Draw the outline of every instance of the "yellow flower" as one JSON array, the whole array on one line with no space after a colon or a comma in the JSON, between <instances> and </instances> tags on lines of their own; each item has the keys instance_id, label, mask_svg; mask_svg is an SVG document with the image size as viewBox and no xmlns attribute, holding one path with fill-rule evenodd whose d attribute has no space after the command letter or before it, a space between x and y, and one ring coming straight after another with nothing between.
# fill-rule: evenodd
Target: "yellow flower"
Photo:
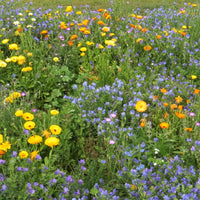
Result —
<instances>
[{"instance_id":1,"label":"yellow flower","mask_svg":"<svg viewBox=\"0 0 200 200\"><path fill-rule=\"evenodd\" d=\"M109 32L110 31L110 27L103 27L102 30L104 32Z\"/></svg>"},{"instance_id":2,"label":"yellow flower","mask_svg":"<svg viewBox=\"0 0 200 200\"><path fill-rule=\"evenodd\" d=\"M194 130L191 128L187 128L189 127L185 128L185 132L186 131L192 132Z\"/></svg>"},{"instance_id":3,"label":"yellow flower","mask_svg":"<svg viewBox=\"0 0 200 200\"><path fill-rule=\"evenodd\" d=\"M28 143L33 144L38 144L42 142L42 137L38 135L33 135L35 136L31 136L28 140Z\"/></svg>"},{"instance_id":4,"label":"yellow flower","mask_svg":"<svg viewBox=\"0 0 200 200\"><path fill-rule=\"evenodd\" d=\"M41 133L43 137L44 136L47 138L45 139L50 138L48 137L52 134L47 130L45 130Z\"/></svg>"},{"instance_id":5,"label":"yellow flower","mask_svg":"<svg viewBox=\"0 0 200 200\"><path fill-rule=\"evenodd\" d=\"M15 112L15 116L19 117L22 116L23 116L23 110L18 110Z\"/></svg>"},{"instance_id":6,"label":"yellow flower","mask_svg":"<svg viewBox=\"0 0 200 200\"><path fill-rule=\"evenodd\" d=\"M3 136L4 135L0 134L0 144L3 143Z\"/></svg>"},{"instance_id":7,"label":"yellow flower","mask_svg":"<svg viewBox=\"0 0 200 200\"><path fill-rule=\"evenodd\" d=\"M183 99L179 96L177 97L175 97L176 102L179 103L183 101Z\"/></svg>"},{"instance_id":8,"label":"yellow flower","mask_svg":"<svg viewBox=\"0 0 200 200\"><path fill-rule=\"evenodd\" d=\"M6 103L11 102L9 103L13 103L13 98L9 97L8 97L5 99Z\"/></svg>"},{"instance_id":9,"label":"yellow flower","mask_svg":"<svg viewBox=\"0 0 200 200\"><path fill-rule=\"evenodd\" d=\"M24 128L28 130L34 129L35 125L36 124L32 121L28 121L24 124Z\"/></svg>"},{"instance_id":10,"label":"yellow flower","mask_svg":"<svg viewBox=\"0 0 200 200\"><path fill-rule=\"evenodd\" d=\"M20 158L23 159L28 157L28 152L26 151L21 151L19 154Z\"/></svg>"},{"instance_id":11,"label":"yellow flower","mask_svg":"<svg viewBox=\"0 0 200 200\"><path fill-rule=\"evenodd\" d=\"M146 102L142 101L138 101L135 106L135 109L139 112L145 112L147 110L147 106Z\"/></svg>"},{"instance_id":12,"label":"yellow flower","mask_svg":"<svg viewBox=\"0 0 200 200\"><path fill-rule=\"evenodd\" d=\"M58 62L59 60L59 58L58 57L54 57L53 60L54 62Z\"/></svg>"},{"instance_id":13,"label":"yellow flower","mask_svg":"<svg viewBox=\"0 0 200 200\"><path fill-rule=\"evenodd\" d=\"M9 47L10 50L19 50L19 48L17 44L10 44Z\"/></svg>"},{"instance_id":14,"label":"yellow flower","mask_svg":"<svg viewBox=\"0 0 200 200\"><path fill-rule=\"evenodd\" d=\"M131 189L134 190L136 189L136 186L132 184L131 185Z\"/></svg>"},{"instance_id":15,"label":"yellow flower","mask_svg":"<svg viewBox=\"0 0 200 200\"><path fill-rule=\"evenodd\" d=\"M81 11L77 11L76 13L77 15L81 15L83 13Z\"/></svg>"},{"instance_id":16,"label":"yellow flower","mask_svg":"<svg viewBox=\"0 0 200 200\"><path fill-rule=\"evenodd\" d=\"M25 67L20 70L23 72L27 72L32 71L32 67L28 66L29 67Z\"/></svg>"},{"instance_id":17,"label":"yellow flower","mask_svg":"<svg viewBox=\"0 0 200 200\"><path fill-rule=\"evenodd\" d=\"M11 58L7 58L4 60L8 63L12 61Z\"/></svg>"},{"instance_id":18,"label":"yellow flower","mask_svg":"<svg viewBox=\"0 0 200 200\"><path fill-rule=\"evenodd\" d=\"M9 42L9 39L4 39L3 41L2 39L2 44L5 44Z\"/></svg>"},{"instance_id":19,"label":"yellow flower","mask_svg":"<svg viewBox=\"0 0 200 200\"><path fill-rule=\"evenodd\" d=\"M61 127L60 127L57 125L52 125L49 127L49 131L50 130L52 134L57 135L59 135L60 134L62 130Z\"/></svg>"},{"instance_id":20,"label":"yellow flower","mask_svg":"<svg viewBox=\"0 0 200 200\"><path fill-rule=\"evenodd\" d=\"M13 96L14 98L15 99L21 97L21 94L18 92L15 92L9 96Z\"/></svg>"},{"instance_id":21,"label":"yellow flower","mask_svg":"<svg viewBox=\"0 0 200 200\"><path fill-rule=\"evenodd\" d=\"M17 62L18 61L18 57L17 56L13 56L10 58L12 62Z\"/></svg>"},{"instance_id":22,"label":"yellow flower","mask_svg":"<svg viewBox=\"0 0 200 200\"><path fill-rule=\"evenodd\" d=\"M23 65L26 61L26 60L25 56L21 55L19 56L18 57L18 63L19 65Z\"/></svg>"},{"instance_id":23,"label":"yellow flower","mask_svg":"<svg viewBox=\"0 0 200 200\"><path fill-rule=\"evenodd\" d=\"M22 117L23 117L24 120L28 121L32 121L34 119L34 115L30 113L26 112L27 113L24 113Z\"/></svg>"},{"instance_id":24,"label":"yellow flower","mask_svg":"<svg viewBox=\"0 0 200 200\"><path fill-rule=\"evenodd\" d=\"M85 56L85 53L83 52L79 55L81 56Z\"/></svg>"},{"instance_id":25,"label":"yellow flower","mask_svg":"<svg viewBox=\"0 0 200 200\"><path fill-rule=\"evenodd\" d=\"M138 43L144 40L142 38L138 38L136 41L136 43Z\"/></svg>"},{"instance_id":26,"label":"yellow flower","mask_svg":"<svg viewBox=\"0 0 200 200\"><path fill-rule=\"evenodd\" d=\"M196 7L198 5L196 4L192 4L192 7Z\"/></svg>"},{"instance_id":27,"label":"yellow flower","mask_svg":"<svg viewBox=\"0 0 200 200\"><path fill-rule=\"evenodd\" d=\"M191 75L191 79L193 79L193 80L197 78L197 76L195 75Z\"/></svg>"},{"instance_id":28,"label":"yellow flower","mask_svg":"<svg viewBox=\"0 0 200 200\"><path fill-rule=\"evenodd\" d=\"M87 50L87 48L85 47L81 47L80 50L82 52L86 52Z\"/></svg>"},{"instance_id":29,"label":"yellow flower","mask_svg":"<svg viewBox=\"0 0 200 200\"><path fill-rule=\"evenodd\" d=\"M73 10L72 6L67 6L65 11L68 12L72 12Z\"/></svg>"},{"instance_id":30,"label":"yellow flower","mask_svg":"<svg viewBox=\"0 0 200 200\"><path fill-rule=\"evenodd\" d=\"M161 122L163 123L160 123L160 127L163 129L167 129L169 126L169 124L165 122Z\"/></svg>"},{"instance_id":31,"label":"yellow flower","mask_svg":"<svg viewBox=\"0 0 200 200\"><path fill-rule=\"evenodd\" d=\"M36 157L38 155L39 151L34 151L30 153L31 160L33 161Z\"/></svg>"},{"instance_id":32,"label":"yellow flower","mask_svg":"<svg viewBox=\"0 0 200 200\"><path fill-rule=\"evenodd\" d=\"M50 113L52 115L58 115L59 113L59 111L57 110L51 110Z\"/></svg>"},{"instance_id":33,"label":"yellow flower","mask_svg":"<svg viewBox=\"0 0 200 200\"><path fill-rule=\"evenodd\" d=\"M27 55L28 57L32 57L34 55L30 52L28 52Z\"/></svg>"},{"instance_id":34,"label":"yellow flower","mask_svg":"<svg viewBox=\"0 0 200 200\"><path fill-rule=\"evenodd\" d=\"M99 44L98 48L99 46L99 49L103 49L105 47L103 45Z\"/></svg>"},{"instance_id":35,"label":"yellow flower","mask_svg":"<svg viewBox=\"0 0 200 200\"><path fill-rule=\"evenodd\" d=\"M55 146L59 145L60 140L58 138L54 137L50 137L45 140L45 145L46 145L52 148Z\"/></svg>"},{"instance_id":36,"label":"yellow flower","mask_svg":"<svg viewBox=\"0 0 200 200\"><path fill-rule=\"evenodd\" d=\"M111 46L115 46L115 41L111 40L105 40L105 44Z\"/></svg>"},{"instance_id":37,"label":"yellow flower","mask_svg":"<svg viewBox=\"0 0 200 200\"><path fill-rule=\"evenodd\" d=\"M1 60L0 61L0 67L5 68L7 65L7 63Z\"/></svg>"}]
</instances>

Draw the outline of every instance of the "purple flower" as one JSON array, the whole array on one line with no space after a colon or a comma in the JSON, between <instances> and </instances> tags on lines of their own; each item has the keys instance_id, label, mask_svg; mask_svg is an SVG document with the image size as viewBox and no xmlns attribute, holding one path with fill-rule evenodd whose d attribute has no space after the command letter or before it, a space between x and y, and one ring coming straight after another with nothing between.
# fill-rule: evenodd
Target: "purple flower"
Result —
<instances>
[{"instance_id":1,"label":"purple flower","mask_svg":"<svg viewBox=\"0 0 200 200\"><path fill-rule=\"evenodd\" d=\"M191 116L192 117L196 116L195 115L195 113L192 112L188 114Z\"/></svg>"},{"instance_id":2,"label":"purple flower","mask_svg":"<svg viewBox=\"0 0 200 200\"><path fill-rule=\"evenodd\" d=\"M15 151L14 150L11 156L12 157L16 157L17 156L17 152Z\"/></svg>"},{"instance_id":3,"label":"purple flower","mask_svg":"<svg viewBox=\"0 0 200 200\"><path fill-rule=\"evenodd\" d=\"M0 164L5 164L6 162L6 160L0 159Z\"/></svg>"},{"instance_id":4,"label":"purple flower","mask_svg":"<svg viewBox=\"0 0 200 200\"><path fill-rule=\"evenodd\" d=\"M110 139L109 144L113 144L112 145L116 143L114 140L111 140Z\"/></svg>"},{"instance_id":5,"label":"purple flower","mask_svg":"<svg viewBox=\"0 0 200 200\"><path fill-rule=\"evenodd\" d=\"M190 150L193 151L195 151L195 146L192 146Z\"/></svg>"},{"instance_id":6,"label":"purple flower","mask_svg":"<svg viewBox=\"0 0 200 200\"><path fill-rule=\"evenodd\" d=\"M37 109L33 109L30 111L34 112L37 112Z\"/></svg>"},{"instance_id":7,"label":"purple flower","mask_svg":"<svg viewBox=\"0 0 200 200\"><path fill-rule=\"evenodd\" d=\"M6 191L7 187L4 183L2 186L2 190L5 191Z\"/></svg>"},{"instance_id":8,"label":"purple flower","mask_svg":"<svg viewBox=\"0 0 200 200\"><path fill-rule=\"evenodd\" d=\"M26 94L27 93L23 92L21 94L22 98L24 96L26 96Z\"/></svg>"},{"instance_id":9,"label":"purple flower","mask_svg":"<svg viewBox=\"0 0 200 200\"><path fill-rule=\"evenodd\" d=\"M81 159L79 162L79 164L85 164L85 160Z\"/></svg>"},{"instance_id":10,"label":"purple flower","mask_svg":"<svg viewBox=\"0 0 200 200\"><path fill-rule=\"evenodd\" d=\"M25 129L24 129L23 133L27 135L29 134L29 130Z\"/></svg>"},{"instance_id":11,"label":"purple flower","mask_svg":"<svg viewBox=\"0 0 200 200\"><path fill-rule=\"evenodd\" d=\"M195 124L196 126L200 126L200 122L196 122Z\"/></svg>"},{"instance_id":12,"label":"purple flower","mask_svg":"<svg viewBox=\"0 0 200 200\"><path fill-rule=\"evenodd\" d=\"M111 113L110 116L112 118L116 118L116 114L115 113Z\"/></svg>"}]
</instances>

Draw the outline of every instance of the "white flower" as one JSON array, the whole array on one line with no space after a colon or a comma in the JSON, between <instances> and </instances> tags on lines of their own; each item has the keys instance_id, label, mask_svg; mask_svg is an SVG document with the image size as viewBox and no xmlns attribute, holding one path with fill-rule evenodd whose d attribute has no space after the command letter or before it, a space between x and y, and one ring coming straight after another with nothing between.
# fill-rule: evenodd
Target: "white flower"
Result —
<instances>
[{"instance_id":1,"label":"white flower","mask_svg":"<svg viewBox=\"0 0 200 200\"><path fill-rule=\"evenodd\" d=\"M30 12L30 13L27 14L30 16L32 16L34 14Z\"/></svg>"},{"instance_id":2,"label":"white flower","mask_svg":"<svg viewBox=\"0 0 200 200\"><path fill-rule=\"evenodd\" d=\"M20 16L23 16L23 14L21 13L17 14Z\"/></svg>"},{"instance_id":3,"label":"white flower","mask_svg":"<svg viewBox=\"0 0 200 200\"><path fill-rule=\"evenodd\" d=\"M34 26L30 25L27 25L27 28L32 28Z\"/></svg>"},{"instance_id":4,"label":"white flower","mask_svg":"<svg viewBox=\"0 0 200 200\"><path fill-rule=\"evenodd\" d=\"M25 21L27 19L23 18L20 18L20 21Z\"/></svg>"},{"instance_id":5,"label":"white flower","mask_svg":"<svg viewBox=\"0 0 200 200\"><path fill-rule=\"evenodd\" d=\"M15 25L19 25L20 22L18 21L14 21L13 24Z\"/></svg>"},{"instance_id":6,"label":"white flower","mask_svg":"<svg viewBox=\"0 0 200 200\"><path fill-rule=\"evenodd\" d=\"M37 20L35 18L31 18L31 21L35 22Z\"/></svg>"}]
</instances>

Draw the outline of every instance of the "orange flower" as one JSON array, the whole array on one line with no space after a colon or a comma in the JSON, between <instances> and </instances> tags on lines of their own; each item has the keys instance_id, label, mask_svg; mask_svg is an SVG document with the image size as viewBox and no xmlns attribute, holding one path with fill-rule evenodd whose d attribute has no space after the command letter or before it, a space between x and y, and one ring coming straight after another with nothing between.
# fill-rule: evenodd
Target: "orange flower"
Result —
<instances>
[{"instance_id":1,"label":"orange flower","mask_svg":"<svg viewBox=\"0 0 200 200\"><path fill-rule=\"evenodd\" d=\"M145 123L143 122L141 122L140 125L140 127L145 127Z\"/></svg>"},{"instance_id":2,"label":"orange flower","mask_svg":"<svg viewBox=\"0 0 200 200\"><path fill-rule=\"evenodd\" d=\"M149 51L153 48L152 47L148 45L144 47L144 48L145 51Z\"/></svg>"},{"instance_id":3,"label":"orange flower","mask_svg":"<svg viewBox=\"0 0 200 200\"><path fill-rule=\"evenodd\" d=\"M163 89L162 87L161 92L165 94L167 92L168 92L164 87Z\"/></svg>"},{"instance_id":4,"label":"orange flower","mask_svg":"<svg viewBox=\"0 0 200 200\"><path fill-rule=\"evenodd\" d=\"M68 45L70 46L73 46L73 41L68 41Z\"/></svg>"},{"instance_id":5,"label":"orange flower","mask_svg":"<svg viewBox=\"0 0 200 200\"><path fill-rule=\"evenodd\" d=\"M176 102L179 103L183 101L183 99L179 96L177 97L175 97Z\"/></svg>"},{"instance_id":6,"label":"orange flower","mask_svg":"<svg viewBox=\"0 0 200 200\"><path fill-rule=\"evenodd\" d=\"M142 27L141 32L145 32L145 33L149 30L147 28L143 28Z\"/></svg>"},{"instance_id":7,"label":"orange flower","mask_svg":"<svg viewBox=\"0 0 200 200\"><path fill-rule=\"evenodd\" d=\"M72 35L71 38L71 40L74 40L78 38L78 36L76 35Z\"/></svg>"},{"instance_id":8,"label":"orange flower","mask_svg":"<svg viewBox=\"0 0 200 200\"><path fill-rule=\"evenodd\" d=\"M195 89L193 93L194 94L199 94L200 90L199 89Z\"/></svg>"},{"instance_id":9,"label":"orange flower","mask_svg":"<svg viewBox=\"0 0 200 200\"><path fill-rule=\"evenodd\" d=\"M44 30L39 33L43 35L48 33L48 31L46 30Z\"/></svg>"},{"instance_id":10,"label":"orange flower","mask_svg":"<svg viewBox=\"0 0 200 200\"><path fill-rule=\"evenodd\" d=\"M132 24L129 25L133 28L136 29L136 26Z\"/></svg>"},{"instance_id":11,"label":"orange flower","mask_svg":"<svg viewBox=\"0 0 200 200\"><path fill-rule=\"evenodd\" d=\"M100 25L104 25L104 23L105 22L101 21L96 22Z\"/></svg>"},{"instance_id":12,"label":"orange flower","mask_svg":"<svg viewBox=\"0 0 200 200\"><path fill-rule=\"evenodd\" d=\"M89 20L85 19L86 20L83 20L82 24L86 26L88 25Z\"/></svg>"},{"instance_id":13,"label":"orange flower","mask_svg":"<svg viewBox=\"0 0 200 200\"><path fill-rule=\"evenodd\" d=\"M179 105L178 108L180 111L184 108L183 107L182 105Z\"/></svg>"},{"instance_id":14,"label":"orange flower","mask_svg":"<svg viewBox=\"0 0 200 200\"><path fill-rule=\"evenodd\" d=\"M169 124L165 122L161 122L163 123L160 123L160 127L163 129L167 129L169 126Z\"/></svg>"},{"instance_id":15,"label":"orange flower","mask_svg":"<svg viewBox=\"0 0 200 200\"><path fill-rule=\"evenodd\" d=\"M18 28L17 31L22 32L23 30L23 28Z\"/></svg>"},{"instance_id":16,"label":"orange flower","mask_svg":"<svg viewBox=\"0 0 200 200\"><path fill-rule=\"evenodd\" d=\"M45 34L45 38L48 38L49 37L48 33L46 36Z\"/></svg>"},{"instance_id":17,"label":"orange flower","mask_svg":"<svg viewBox=\"0 0 200 200\"><path fill-rule=\"evenodd\" d=\"M190 100L186 100L186 103L189 104L190 102Z\"/></svg>"},{"instance_id":18,"label":"orange flower","mask_svg":"<svg viewBox=\"0 0 200 200\"><path fill-rule=\"evenodd\" d=\"M185 114L179 112L175 112L176 116L181 119L185 118Z\"/></svg>"},{"instance_id":19,"label":"orange flower","mask_svg":"<svg viewBox=\"0 0 200 200\"><path fill-rule=\"evenodd\" d=\"M163 37L161 35L157 35L156 37L157 39L161 39Z\"/></svg>"},{"instance_id":20,"label":"orange flower","mask_svg":"<svg viewBox=\"0 0 200 200\"><path fill-rule=\"evenodd\" d=\"M103 12L104 9L99 9L96 11L100 12Z\"/></svg>"},{"instance_id":21,"label":"orange flower","mask_svg":"<svg viewBox=\"0 0 200 200\"><path fill-rule=\"evenodd\" d=\"M170 108L171 106L171 110L173 110L177 108L177 105L175 104L171 104Z\"/></svg>"},{"instance_id":22,"label":"orange flower","mask_svg":"<svg viewBox=\"0 0 200 200\"><path fill-rule=\"evenodd\" d=\"M72 23L70 25L71 27L75 25L76 24Z\"/></svg>"},{"instance_id":23,"label":"orange flower","mask_svg":"<svg viewBox=\"0 0 200 200\"><path fill-rule=\"evenodd\" d=\"M158 99L159 96L157 95L158 96L153 96L153 99L154 101Z\"/></svg>"},{"instance_id":24,"label":"orange flower","mask_svg":"<svg viewBox=\"0 0 200 200\"><path fill-rule=\"evenodd\" d=\"M4 151L0 150L0 159L2 156L3 155L6 153Z\"/></svg>"},{"instance_id":25,"label":"orange flower","mask_svg":"<svg viewBox=\"0 0 200 200\"><path fill-rule=\"evenodd\" d=\"M166 119L169 114L166 112L164 116L164 119Z\"/></svg>"},{"instance_id":26,"label":"orange flower","mask_svg":"<svg viewBox=\"0 0 200 200\"><path fill-rule=\"evenodd\" d=\"M162 104L166 107L170 104L167 103Z\"/></svg>"},{"instance_id":27,"label":"orange flower","mask_svg":"<svg viewBox=\"0 0 200 200\"><path fill-rule=\"evenodd\" d=\"M192 128L187 128L189 127L185 128L185 132L186 131L192 132L193 131Z\"/></svg>"}]
</instances>

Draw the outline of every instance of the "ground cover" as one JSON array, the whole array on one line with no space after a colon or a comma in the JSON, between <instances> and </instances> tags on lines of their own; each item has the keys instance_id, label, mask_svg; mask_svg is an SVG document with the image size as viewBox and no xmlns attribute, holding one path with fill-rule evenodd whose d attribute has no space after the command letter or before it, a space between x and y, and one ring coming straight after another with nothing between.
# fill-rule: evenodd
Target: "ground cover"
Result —
<instances>
[{"instance_id":1,"label":"ground cover","mask_svg":"<svg viewBox=\"0 0 200 200\"><path fill-rule=\"evenodd\" d=\"M139 199L143 200L164 199L200 199L199 161L200 157L200 116L199 112L200 100L199 68L200 64L199 43L200 18L199 5L195 2L184 3L180 6L175 3L170 6L163 6L152 9L131 8L132 2L115 2L107 3L106 10L102 7L92 9L90 6L74 7L69 4L46 10L30 3L20 6L23 2L13 2L0 1L0 86L0 199L115 199Z\"/></svg>"}]
</instances>

